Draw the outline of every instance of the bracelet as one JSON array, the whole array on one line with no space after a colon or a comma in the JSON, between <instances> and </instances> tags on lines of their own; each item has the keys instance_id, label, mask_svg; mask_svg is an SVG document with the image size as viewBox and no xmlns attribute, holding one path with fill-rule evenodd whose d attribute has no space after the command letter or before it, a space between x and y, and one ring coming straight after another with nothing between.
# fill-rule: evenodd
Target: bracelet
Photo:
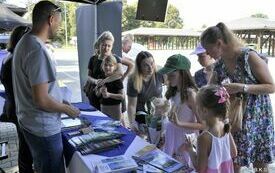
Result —
<instances>
[{"instance_id":1,"label":"bracelet","mask_svg":"<svg viewBox=\"0 0 275 173\"><path fill-rule=\"evenodd\" d=\"M247 93L248 91L248 85L244 84L243 89L243 93Z\"/></svg>"}]
</instances>

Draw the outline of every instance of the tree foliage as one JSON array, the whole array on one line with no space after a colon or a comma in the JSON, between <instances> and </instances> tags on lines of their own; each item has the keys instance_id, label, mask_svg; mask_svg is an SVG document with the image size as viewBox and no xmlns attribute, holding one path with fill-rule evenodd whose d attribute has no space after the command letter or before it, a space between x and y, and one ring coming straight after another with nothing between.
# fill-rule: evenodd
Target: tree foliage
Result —
<instances>
[{"instance_id":1,"label":"tree foliage","mask_svg":"<svg viewBox=\"0 0 275 173\"><path fill-rule=\"evenodd\" d=\"M61 26L57 33L57 36L51 41L57 41L63 44L65 43L65 39L66 39L65 35L66 35L65 25L65 21L66 19L67 26L67 34L68 42L74 36L76 36L76 17L75 12L79 5L78 3L64 2L64 1L62 2L54 0L48 0L54 3L60 7L62 11L62 21ZM29 0L25 2L28 9L28 14L27 18L30 22L31 20L31 14L34 7L35 3L37 3L37 0ZM66 18L65 17L66 14Z\"/></svg>"},{"instance_id":2,"label":"tree foliage","mask_svg":"<svg viewBox=\"0 0 275 173\"><path fill-rule=\"evenodd\" d=\"M261 13L257 13L252 15L251 16L251 17L256 18L263 18L268 19L268 16L265 14Z\"/></svg>"},{"instance_id":3,"label":"tree foliage","mask_svg":"<svg viewBox=\"0 0 275 173\"><path fill-rule=\"evenodd\" d=\"M165 22L156 22L148 21L136 20L135 17L136 17L137 3L136 3L129 5L125 4L127 3L123 3L122 22L122 31L125 31L133 29L140 27L148 27L167 28L182 28L183 26L183 21L180 17L179 10L174 6L169 4L166 15L165 20Z\"/></svg>"},{"instance_id":4,"label":"tree foliage","mask_svg":"<svg viewBox=\"0 0 275 173\"><path fill-rule=\"evenodd\" d=\"M140 27L147 27L170 28L182 28L183 26L183 20L180 18L178 9L174 6L170 5L168 6L166 15L165 22L154 22L138 20L135 19L136 15L137 5L137 3L128 6L125 0L123 0L122 24L122 25L122 30L124 31L129 30ZM53 0L49 0L51 1L58 5L62 10L62 23L60 29L57 34L57 37L53 40L51 41L57 41L63 44L65 43L65 16L66 14L67 27L67 31L68 41L74 36L76 36L76 16L75 12L78 7L81 4L68 2ZM27 0L26 3L26 7L27 5L29 15L28 20L32 21L31 20L31 12L34 6L34 4L38 2L38 0Z\"/></svg>"}]
</instances>

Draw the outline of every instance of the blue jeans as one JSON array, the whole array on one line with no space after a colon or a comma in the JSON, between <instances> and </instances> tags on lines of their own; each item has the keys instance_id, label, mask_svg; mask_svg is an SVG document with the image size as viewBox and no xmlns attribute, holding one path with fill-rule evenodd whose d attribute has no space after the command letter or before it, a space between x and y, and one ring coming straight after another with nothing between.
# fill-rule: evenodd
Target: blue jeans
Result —
<instances>
[{"instance_id":1,"label":"blue jeans","mask_svg":"<svg viewBox=\"0 0 275 173\"><path fill-rule=\"evenodd\" d=\"M41 137L34 135L23 129L22 130L26 141L29 146L33 159L35 171L39 173L63 173L65 172L63 156L63 145L62 140L61 133L56 134L48 137Z\"/></svg>"},{"instance_id":2,"label":"blue jeans","mask_svg":"<svg viewBox=\"0 0 275 173\"><path fill-rule=\"evenodd\" d=\"M28 145L23 134L22 129L23 128L20 128L18 124L16 124L18 136L19 142L19 146L18 161L19 173L34 173L32 166L33 162L33 159Z\"/></svg>"}]
</instances>

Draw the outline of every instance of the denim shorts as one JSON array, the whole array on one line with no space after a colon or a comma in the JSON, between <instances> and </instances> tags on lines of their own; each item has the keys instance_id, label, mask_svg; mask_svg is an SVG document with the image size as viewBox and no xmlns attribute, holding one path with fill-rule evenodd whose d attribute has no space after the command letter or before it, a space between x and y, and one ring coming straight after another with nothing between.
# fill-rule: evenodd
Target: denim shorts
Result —
<instances>
[{"instance_id":1,"label":"denim shorts","mask_svg":"<svg viewBox=\"0 0 275 173\"><path fill-rule=\"evenodd\" d=\"M62 140L61 133L56 134L48 137L40 137L32 134L22 128L23 129L22 131L24 135L26 141L29 146L31 153L33 157L34 168L36 172L43 173L63 173L65 172L63 156L63 145Z\"/></svg>"}]
</instances>

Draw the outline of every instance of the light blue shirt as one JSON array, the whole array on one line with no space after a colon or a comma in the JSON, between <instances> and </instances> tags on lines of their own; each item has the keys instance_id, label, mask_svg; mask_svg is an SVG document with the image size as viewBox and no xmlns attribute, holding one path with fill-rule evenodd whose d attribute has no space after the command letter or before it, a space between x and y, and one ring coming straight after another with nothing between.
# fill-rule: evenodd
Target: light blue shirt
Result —
<instances>
[{"instance_id":1,"label":"light blue shirt","mask_svg":"<svg viewBox=\"0 0 275 173\"><path fill-rule=\"evenodd\" d=\"M57 101L62 102L62 99L59 87L58 87L56 79L56 71L54 63L52 63L50 55L47 51L44 43L37 37L29 33L24 35L17 45L14 54L12 69L13 79L13 86L15 98L16 108L16 112L20 126L29 132L37 136L43 137L47 137L61 132L61 122L60 113L47 112L39 108L34 102L32 94L32 86L48 82L48 94L52 97Z\"/></svg>"}]
</instances>

